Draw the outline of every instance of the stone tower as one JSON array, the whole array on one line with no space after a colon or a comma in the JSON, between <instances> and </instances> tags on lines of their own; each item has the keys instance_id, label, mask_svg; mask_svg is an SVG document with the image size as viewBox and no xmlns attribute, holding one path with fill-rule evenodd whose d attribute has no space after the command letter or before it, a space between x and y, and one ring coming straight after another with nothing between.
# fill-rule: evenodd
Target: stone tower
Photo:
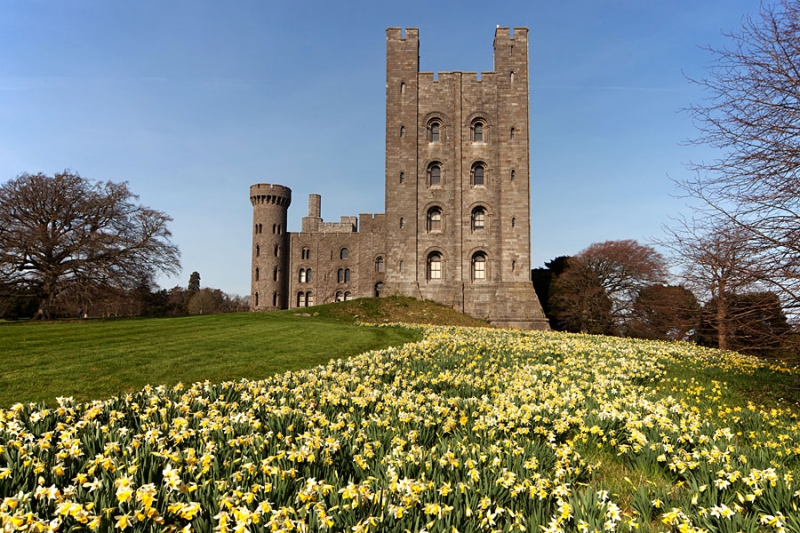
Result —
<instances>
[{"instance_id":1,"label":"stone tower","mask_svg":"<svg viewBox=\"0 0 800 533\"><path fill-rule=\"evenodd\" d=\"M284 309L288 307L289 285L289 237L287 231L287 213L291 200L291 189L281 185L262 183L250 186L250 200L253 207L253 234L251 270L251 291L250 310L265 310Z\"/></svg>"},{"instance_id":2,"label":"stone tower","mask_svg":"<svg viewBox=\"0 0 800 533\"><path fill-rule=\"evenodd\" d=\"M409 295L449 305L469 315L490 320L495 325L528 328L548 328L547 322L530 281L530 193L529 154L528 29L497 28L494 41L494 71L478 75L474 72L444 72L437 75L419 71L419 30L391 28L387 29L386 125L386 293Z\"/></svg>"}]
</instances>

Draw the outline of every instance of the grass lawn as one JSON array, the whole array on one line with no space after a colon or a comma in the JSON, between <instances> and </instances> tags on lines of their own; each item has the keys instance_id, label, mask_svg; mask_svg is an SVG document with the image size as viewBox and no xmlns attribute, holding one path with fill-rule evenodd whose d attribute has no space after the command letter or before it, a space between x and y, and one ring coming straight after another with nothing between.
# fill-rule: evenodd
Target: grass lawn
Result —
<instances>
[{"instance_id":1,"label":"grass lawn","mask_svg":"<svg viewBox=\"0 0 800 533\"><path fill-rule=\"evenodd\" d=\"M2 363L0 367L0 409L18 402L46 402L52 406L57 396L73 396L76 400L99 399L139 389L145 385L188 383L209 380L213 382L243 378L258 379L286 371L312 367L336 358L344 358L367 351L418 340L421 334L401 328L368 328L355 326L352 321L332 318L323 310L322 316L302 317L293 312L248 313L153 319L98 320L41 323L0 323L0 340Z\"/></svg>"}]
</instances>

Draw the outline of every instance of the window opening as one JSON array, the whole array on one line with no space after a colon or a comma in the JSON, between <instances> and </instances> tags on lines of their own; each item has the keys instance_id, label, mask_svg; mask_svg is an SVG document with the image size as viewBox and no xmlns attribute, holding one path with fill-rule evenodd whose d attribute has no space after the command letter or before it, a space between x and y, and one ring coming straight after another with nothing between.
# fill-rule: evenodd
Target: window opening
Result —
<instances>
[{"instance_id":1,"label":"window opening","mask_svg":"<svg viewBox=\"0 0 800 533\"><path fill-rule=\"evenodd\" d=\"M313 292L309 291L310 292L306 292L306 307L309 307L314 306L314 297Z\"/></svg>"},{"instance_id":2,"label":"window opening","mask_svg":"<svg viewBox=\"0 0 800 533\"><path fill-rule=\"evenodd\" d=\"M515 179L515 170L512 169L511 171L510 180L513 182Z\"/></svg>"},{"instance_id":3,"label":"window opening","mask_svg":"<svg viewBox=\"0 0 800 533\"><path fill-rule=\"evenodd\" d=\"M485 184L484 173L484 167L481 165L477 165L473 167L473 185L480 186Z\"/></svg>"},{"instance_id":4,"label":"window opening","mask_svg":"<svg viewBox=\"0 0 800 533\"><path fill-rule=\"evenodd\" d=\"M430 133L431 137L430 138L431 142L439 142L440 140L440 124L437 122L435 122L431 124L430 129Z\"/></svg>"},{"instance_id":5,"label":"window opening","mask_svg":"<svg viewBox=\"0 0 800 533\"><path fill-rule=\"evenodd\" d=\"M378 273L383 273L384 271L384 260L382 256L378 256L375 261L375 271Z\"/></svg>"},{"instance_id":6,"label":"window opening","mask_svg":"<svg viewBox=\"0 0 800 533\"><path fill-rule=\"evenodd\" d=\"M402 228L403 228L404 224L404 218L402 217L400 217L399 222L399 227Z\"/></svg>"},{"instance_id":7,"label":"window opening","mask_svg":"<svg viewBox=\"0 0 800 533\"><path fill-rule=\"evenodd\" d=\"M342 248L340 252L340 259L344 260L348 259L349 255L349 251L348 248Z\"/></svg>"},{"instance_id":8,"label":"window opening","mask_svg":"<svg viewBox=\"0 0 800 533\"><path fill-rule=\"evenodd\" d=\"M441 231L442 218L442 214L441 209L437 207L432 207L428 212L428 231Z\"/></svg>"},{"instance_id":9,"label":"window opening","mask_svg":"<svg viewBox=\"0 0 800 533\"><path fill-rule=\"evenodd\" d=\"M440 253L433 253L429 255L428 262L428 278L432 280L437 280L442 278L442 261Z\"/></svg>"},{"instance_id":10,"label":"window opening","mask_svg":"<svg viewBox=\"0 0 800 533\"><path fill-rule=\"evenodd\" d=\"M515 129L513 126L510 130L510 139L514 139L515 133Z\"/></svg>"},{"instance_id":11,"label":"window opening","mask_svg":"<svg viewBox=\"0 0 800 533\"><path fill-rule=\"evenodd\" d=\"M374 287L374 296L376 297L380 297L383 289L383 283L381 282L377 282Z\"/></svg>"},{"instance_id":12,"label":"window opening","mask_svg":"<svg viewBox=\"0 0 800 533\"><path fill-rule=\"evenodd\" d=\"M516 219L515 217L512 217L511 222L511 227L513 228L515 227Z\"/></svg>"},{"instance_id":13,"label":"window opening","mask_svg":"<svg viewBox=\"0 0 800 533\"><path fill-rule=\"evenodd\" d=\"M258 245L256 245L256 254L254 255L259 256L260 254L260 246Z\"/></svg>"},{"instance_id":14,"label":"window opening","mask_svg":"<svg viewBox=\"0 0 800 533\"><path fill-rule=\"evenodd\" d=\"M400 137L404 137L405 133L405 129L404 126L401 126L400 129Z\"/></svg>"},{"instance_id":15,"label":"window opening","mask_svg":"<svg viewBox=\"0 0 800 533\"><path fill-rule=\"evenodd\" d=\"M312 281L312 268L311 270L310 268L306 270L306 281L307 283L311 283Z\"/></svg>"},{"instance_id":16,"label":"window opening","mask_svg":"<svg viewBox=\"0 0 800 533\"><path fill-rule=\"evenodd\" d=\"M302 291L297 294L297 307L304 307L305 301L305 295Z\"/></svg>"},{"instance_id":17,"label":"window opening","mask_svg":"<svg viewBox=\"0 0 800 533\"><path fill-rule=\"evenodd\" d=\"M352 299L352 295L350 291L346 291L344 294L344 301L348 301Z\"/></svg>"},{"instance_id":18,"label":"window opening","mask_svg":"<svg viewBox=\"0 0 800 533\"><path fill-rule=\"evenodd\" d=\"M485 211L482 207L478 207L473 210L472 217L472 230L483 230L485 227Z\"/></svg>"},{"instance_id":19,"label":"window opening","mask_svg":"<svg viewBox=\"0 0 800 533\"><path fill-rule=\"evenodd\" d=\"M299 272L299 283L305 283L306 281L306 270L304 269L300 269Z\"/></svg>"},{"instance_id":20,"label":"window opening","mask_svg":"<svg viewBox=\"0 0 800 533\"><path fill-rule=\"evenodd\" d=\"M349 268L346 268L344 272L344 281L345 283L349 283L351 280L351 272Z\"/></svg>"},{"instance_id":21,"label":"window opening","mask_svg":"<svg viewBox=\"0 0 800 533\"><path fill-rule=\"evenodd\" d=\"M260 276L260 272L259 268L256 268L255 271L255 280L258 281Z\"/></svg>"},{"instance_id":22,"label":"window opening","mask_svg":"<svg viewBox=\"0 0 800 533\"><path fill-rule=\"evenodd\" d=\"M483 124L480 122L476 122L473 127L473 138L474 142L483 142Z\"/></svg>"},{"instance_id":23,"label":"window opening","mask_svg":"<svg viewBox=\"0 0 800 533\"><path fill-rule=\"evenodd\" d=\"M480 253L476 253L473 257L472 264L473 280L482 280L486 278L486 258L484 254Z\"/></svg>"},{"instance_id":24,"label":"window opening","mask_svg":"<svg viewBox=\"0 0 800 533\"><path fill-rule=\"evenodd\" d=\"M429 171L429 181L431 186L437 186L441 185L441 167L436 164L430 166Z\"/></svg>"},{"instance_id":25,"label":"window opening","mask_svg":"<svg viewBox=\"0 0 800 533\"><path fill-rule=\"evenodd\" d=\"M254 295L255 302L255 306L258 306L259 304L259 295L257 291Z\"/></svg>"},{"instance_id":26,"label":"window opening","mask_svg":"<svg viewBox=\"0 0 800 533\"><path fill-rule=\"evenodd\" d=\"M400 172L399 178L399 182L402 183L404 183L404 172Z\"/></svg>"},{"instance_id":27,"label":"window opening","mask_svg":"<svg viewBox=\"0 0 800 533\"><path fill-rule=\"evenodd\" d=\"M334 300L335 302L339 302L343 301L343 292L341 291L337 291L335 295L335 299Z\"/></svg>"}]
</instances>

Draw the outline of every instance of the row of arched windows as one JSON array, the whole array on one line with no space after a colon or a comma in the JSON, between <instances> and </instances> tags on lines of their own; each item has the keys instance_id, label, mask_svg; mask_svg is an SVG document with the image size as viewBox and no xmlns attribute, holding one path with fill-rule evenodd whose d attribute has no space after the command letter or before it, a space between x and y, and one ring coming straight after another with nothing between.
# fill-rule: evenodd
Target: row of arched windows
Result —
<instances>
[{"instance_id":1,"label":"row of arched windows","mask_svg":"<svg viewBox=\"0 0 800 533\"><path fill-rule=\"evenodd\" d=\"M444 279L444 263L442 253L434 251L429 254L427 258L426 271L427 279L432 281ZM481 281L487 279L487 255L483 252L477 252L472 255L470 263L470 273L472 281Z\"/></svg>"},{"instance_id":2,"label":"row of arched windows","mask_svg":"<svg viewBox=\"0 0 800 533\"><path fill-rule=\"evenodd\" d=\"M470 173L470 184L473 186L487 186L487 166L483 161L477 161L471 166ZM435 161L428 165L426 174L428 187L439 187L443 185L443 178L442 163Z\"/></svg>"},{"instance_id":3,"label":"row of arched windows","mask_svg":"<svg viewBox=\"0 0 800 533\"><path fill-rule=\"evenodd\" d=\"M487 129L488 131L486 119L479 117L472 120L470 124L470 141L474 143L486 143L488 140ZM428 122L426 131L428 142L433 143L440 142L443 138L443 132L444 126L441 118L435 117ZM509 131L509 138L513 140L516 132L515 128L511 127ZM404 127L401 125L401 136L404 136Z\"/></svg>"},{"instance_id":4,"label":"row of arched windows","mask_svg":"<svg viewBox=\"0 0 800 533\"><path fill-rule=\"evenodd\" d=\"M428 210L426 218L426 230L429 232L437 232L442 231L443 227L442 222L443 213L441 207L435 206ZM481 206L473 208L470 219L470 226L472 231L479 231L485 229L486 225L486 209ZM512 218L512 228L514 224Z\"/></svg>"},{"instance_id":5,"label":"row of arched windows","mask_svg":"<svg viewBox=\"0 0 800 533\"><path fill-rule=\"evenodd\" d=\"M312 269L310 268L306 269L302 267L299 271L299 283L312 283Z\"/></svg>"},{"instance_id":6,"label":"row of arched windows","mask_svg":"<svg viewBox=\"0 0 800 533\"><path fill-rule=\"evenodd\" d=\"M297 292L297 307L310 307L314 305L314 297L313 292L310 291L306 292Z\"/></svg>"},{"instance_id":7,"label":"row of arched windows","mask_svg":"<svg viewBox=\"0 0 800 533\"><path fill-rule=\"evenodd\" d=\"M272 230L273 234L282 234L283 229L281 224L273 224L273 226ZM255 224L254 229L254 233L259 234L263 233L263 224Z\"/></svg>"},{"instance_id":8,"label":"row of arched windows","mask_svg":"<svg viewBox=\"0 0 800 533\"><path fill-rule=\"evenodd\" d=\"M278 292L273 292L273 304L272 302L273 307L277 307L279 304L279 300L280 296ZM254 296L254 306L257 307L259 306L259 293L255 291Z\"/></svg>"}]
</instances>

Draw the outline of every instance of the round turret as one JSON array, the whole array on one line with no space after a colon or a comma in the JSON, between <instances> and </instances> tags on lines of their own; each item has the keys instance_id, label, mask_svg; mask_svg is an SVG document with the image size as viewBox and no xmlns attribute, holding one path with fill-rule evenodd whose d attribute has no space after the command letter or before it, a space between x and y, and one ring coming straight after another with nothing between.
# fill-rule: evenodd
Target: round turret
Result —
<instances>
[{"instance_id":1,"label":"round turret","mask_svg":"<svg viewBox=\"0 0 800 533\"><path fill-rule=\"evenodd\" d=\"M263 183L250 186L250 198L253 209L253 240L251 278L251 295L250 306L251 310L265 310L284 309L288 307L288 281L289 239L286 229L288 208L291 202L291 189L281 185Z\"/></svg>"}]
</instances>

